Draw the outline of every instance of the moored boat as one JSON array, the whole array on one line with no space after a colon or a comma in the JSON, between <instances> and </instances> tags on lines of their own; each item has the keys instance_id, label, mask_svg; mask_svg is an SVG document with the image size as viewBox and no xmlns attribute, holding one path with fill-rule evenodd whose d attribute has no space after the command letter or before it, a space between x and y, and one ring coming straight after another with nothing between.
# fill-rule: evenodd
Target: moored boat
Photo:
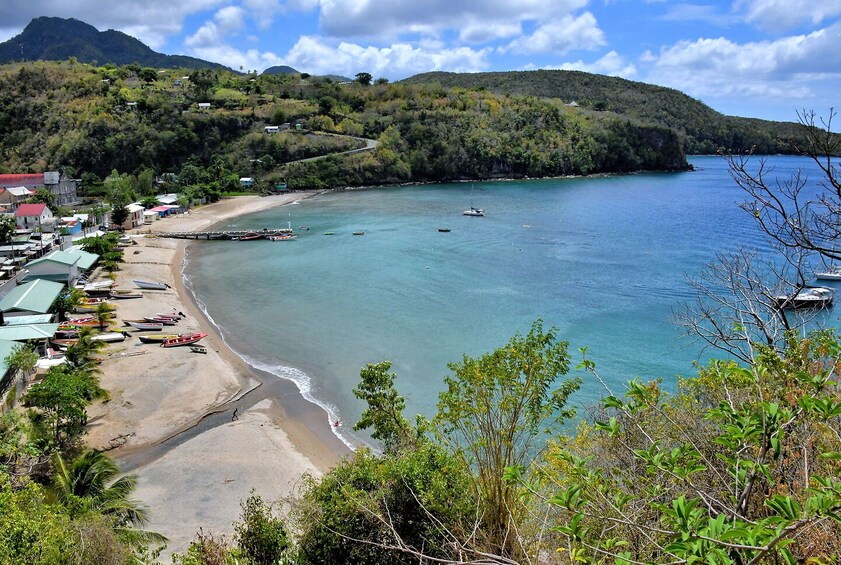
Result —
<instances>
[{"instance_id":1,"label":"moored boat","mask_svg":"<svg viewBox=\"0 0 841 565\"><path fill-rule=\"evenodd\" d=\"M834 289L823 287L807 287L795 293L773 297L775 304L782 309L807 309L828 308L832 306L834 299Z\"/></svg>"},{"instance_id":2,"label":"moored boat","mask_svg":"<svg viewBox=\"0 0 841 565\"><path fill-rule=\"evenodd\" d=\"M165 290L171 287L168 284L159 282L150 281L135 279L133 281L138 288L150 290Z\"/></svg>"},{"instance_id":3,"label":"moored boat","mask_svg":"<svg viewBox=\"0 0 841 565\"><path fill-rule=\"evenodd\" d=\"M279 234L275 235L267 236L266 240L267 239L271 241L284 241L297 239L297 236L292 234Z\"/></svg>"},{"instance_id":4,"label":"moored boat","mask_svg":"<svg viewBox=\"0 0 841 565\"><path fill-rule=\"evenodd\" d=\"M816 273L815 278L819 280L841 280L841 266L836 265L830 267L825 271Z\"/></svg>"},{"instance_id":5,"label":"moored boat","mask_svg":"<svg viewBox=\"0 0 841 565\"><path fill-rule=\"evenodd\" d=\"M161 347L167 348L172 347L188 345L195 343L208 335L207 333L195 333L191 334L185 334L177 338L165 341L161 343Z\"/></svg>"}]
</instances>

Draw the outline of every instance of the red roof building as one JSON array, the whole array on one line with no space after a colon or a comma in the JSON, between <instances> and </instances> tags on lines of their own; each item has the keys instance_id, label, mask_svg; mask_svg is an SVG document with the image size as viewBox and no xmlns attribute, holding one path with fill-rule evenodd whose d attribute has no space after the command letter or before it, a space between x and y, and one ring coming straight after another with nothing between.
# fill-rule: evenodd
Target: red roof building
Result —
<instances>
[{"instance_id":1,"label":"red roof building","mask_svg":"<svg viewBox=\"0 0 841 565\"><path fill-rule=\"evenodd\" d=\"M20 205L16 211L15 215L16 217L31 216L37 217L41 216L44 212L47 204L39 203L26 203Z\"/></svg>"},{"instance_id":2,"label":"red roof building","mask_svg":"<svg viewBox=\"0 0 841 565\"><path fill-rule=\"evenodd\" d=\"M44 186L45 184L44 173L40 174L0 174L0 187L14 187L23 186L27 187Z\"/></svg>"}]
</instances>

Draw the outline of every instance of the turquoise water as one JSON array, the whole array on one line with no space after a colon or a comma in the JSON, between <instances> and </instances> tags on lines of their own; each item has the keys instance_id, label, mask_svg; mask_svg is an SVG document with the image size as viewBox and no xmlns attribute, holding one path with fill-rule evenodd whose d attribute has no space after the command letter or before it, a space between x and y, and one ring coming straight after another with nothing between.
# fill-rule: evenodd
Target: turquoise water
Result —
<instances>
[{"instance_id":1,"label":"turquoise water","mask_svg":"<svg viewBox=\"0 0 841 565\"><path fill-rule=\"evenodd\" d=\"M692 362L706 356L672 321L672 311L694 296L685 281L720 252L742 245L767 250L751 219L736 206L745 197L729 177L725 161L716 157L694 157L695 172L642 174L615 177L475 183L474 204L486 210L485 218L464 217L460 212L470 205L471 184L431 185L336 192L237 219L228 227L246 228L310 226L294 242L198 242L190 245L186 273L196 295L232 347L255 367L296 381L304 394L347 423L355 422L364 406L351 395L363 364L391 359L399 390L407 398L408 414L432 414L450 362L496 349L517 331L525 332L537 317L556 327L578 361L577 349L586 346L603 379L620 391L622 382L635 377L662 378L669 387L679 375L693 375ZM581 371L572 371L586 380L574 401L583 405L598 399L605 392ZM774 157L780 175L797 167L815 170L806 159ZM351 435L349 425L339 431Z\"/></svg>"}]
</instances>

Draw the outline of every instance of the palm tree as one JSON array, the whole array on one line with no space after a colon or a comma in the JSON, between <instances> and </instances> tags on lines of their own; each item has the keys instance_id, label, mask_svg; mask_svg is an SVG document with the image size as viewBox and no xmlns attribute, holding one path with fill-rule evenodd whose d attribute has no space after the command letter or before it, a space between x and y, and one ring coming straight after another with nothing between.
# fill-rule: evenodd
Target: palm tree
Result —
<instances>
[{"instance_id":1,"label":"palm tree","mask_svg":"<svg viewBox=\"0 0 841 565\"><path fill-rule=\"evenodd\" d=\"M165 544L168 540L159 533L137 529L149 522L147 511L137 500L131 498L137 483L137 475L125 475L118 478L120 471L116 463L109 457L100 451L88 449L76 458L68 465L58 452L54 457L54 475L51 491L52 496L66 507L73 516L83 515L93 510L113 520L113 530L122 540L135 548L152 544Z\"/></svg>"},{"instance_id":2,"label":"palm tree","mask_svg":"<svg viewBox=\"0 0 841 565\"><path fill-rule=\"evenodd\" d=\"M51 306L50 308L50 312L57 315L60 322L62 321L66 321L67 317L66 314L75 310L75 308L81 304L81 300L85 295L84 291L74 288L70 288L58 296Z\"/></svg>"}]
</instances>

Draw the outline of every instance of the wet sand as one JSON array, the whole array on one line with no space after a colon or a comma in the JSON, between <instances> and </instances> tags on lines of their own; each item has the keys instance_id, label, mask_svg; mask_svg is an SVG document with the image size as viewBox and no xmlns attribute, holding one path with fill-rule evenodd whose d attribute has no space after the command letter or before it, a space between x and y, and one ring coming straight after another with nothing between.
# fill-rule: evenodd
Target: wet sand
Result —
<instances>
[{"instance_id":1,"label":"wet sand","mask_svg":"<svg viewBox=\"0 0 841 565\"><path fill-rule=\"evenodd\" d=\"M148 233L207 230L218 221L296 201L316 193L233 198L200 208L188 215L165 218L135 231L137 244L125 248L124 263L116 275L119 288L134 288L133 278L162 282L172 287L162 291L143 290L143 299L116 300L117 316L114 326L122 325L122 319L134 319L160 312L181 311L187 315L176 326L165 327L164 333L204 332L210 334L201 341L208 353L195 353L188 347L164 348L151 344L141 344L135 336L102 351L102 384L111 394L110 400L90 407L87 445L110 450L123 470L139 475L136 497L149 507L151 518L148 528L166 535L171 541L160 560L167 563L172 552L185 550L199 528L218 534L230 534L240 511L239 502L253 490L267 500L275 500L292 494L303 474L321 475L350 451L332 432L325 411L302 397L293 383L253 369L229 349L184 288L181 275L186 240L142 236Z\"/></svg>"}]
</instances>

